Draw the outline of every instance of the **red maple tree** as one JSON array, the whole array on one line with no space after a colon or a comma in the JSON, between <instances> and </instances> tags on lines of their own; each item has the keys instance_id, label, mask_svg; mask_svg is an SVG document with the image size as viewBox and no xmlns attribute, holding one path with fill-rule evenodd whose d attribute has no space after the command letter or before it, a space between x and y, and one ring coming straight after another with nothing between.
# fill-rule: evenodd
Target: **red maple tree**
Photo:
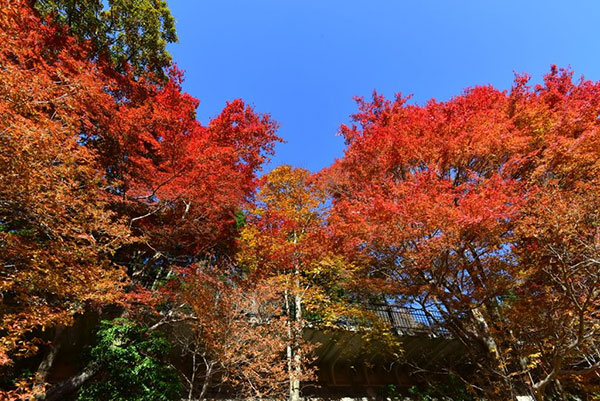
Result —
<instances>
[{"instance_id":1,"label":"red maple tree","mask_svg":"<svg viewBox=\"0 0 600 401\"><path fill-rule=\"evenodd\" d=\"M423 311L448 329L464 344L480 380L469 379L473 389L502 399L528 390L540 400L548 390L576 380L585 382L598 367L598 314L600 290L598 286L596 201L598 194L600 84L586 81L573 82L571 71L553 68L540 86L527 87L528 77L517 77L511 92L497 90L489 86L472 88L446 102L429 101L423 106L409 104L408 99L399 96L392 102L375 93L371 103L359 99L359 113L353 116L355 125L340 128L348 145L345 156L324 173L333 197L331 222L346 245L347 253L362 263L365 281L378 283L379 292L390 299L421 305Z\"/></svg>"}]
</instances>

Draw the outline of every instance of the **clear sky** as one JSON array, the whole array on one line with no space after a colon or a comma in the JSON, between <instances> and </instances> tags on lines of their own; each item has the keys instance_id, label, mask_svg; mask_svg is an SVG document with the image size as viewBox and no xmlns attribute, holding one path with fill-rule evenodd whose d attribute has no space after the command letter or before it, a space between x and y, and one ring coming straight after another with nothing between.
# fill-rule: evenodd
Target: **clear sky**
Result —
<instances>
[{"instance_id":1,"label":"clear sky","mask_svg":"<svg viewBox=\"0 0 600 401\"><path fill-rule=\"evenodd\" d=\"M488 84L504 89L510 88L514 72L529 72L537 82L549 69L550 65L571 66L577 75L583 74L587 79L600 80L600 1L500 0L446 1L404 0L167 0L176 19L179 42L169 47L178 65L186 71L185 90L201 100L197 117L204 123L222 109L226 100L242 98L260 112L268 112L282 125L278 134L288 142L278 146L271 167L281 164L290 164L318 171L343 154L343 139L335 135L340 124L348 121L356 107L352 97L356 95L369 97L374 89L391 98L397 91L405 95L412 94L415 102L422 103L431 98L445 100L462 92L465 87Z\"/></svg>"}]
</instances>

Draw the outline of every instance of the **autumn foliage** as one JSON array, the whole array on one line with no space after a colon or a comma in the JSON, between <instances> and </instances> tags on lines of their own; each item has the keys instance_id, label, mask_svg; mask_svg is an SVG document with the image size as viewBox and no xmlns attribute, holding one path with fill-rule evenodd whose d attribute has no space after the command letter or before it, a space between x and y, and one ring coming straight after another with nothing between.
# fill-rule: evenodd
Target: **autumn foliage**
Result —
<instances>
[{"instance_id":1,"label":"autumn foliage","mask_svg":"<svg viewBox=\"0 0 600 401\"><path fill-rule=\"evenodd\" d=\"M90 42L74 40L65 26L40 22L40 17L23 2L4 1L0 10L1 68L0 227L1 272L0 289L2 296L0 361L8 367L16 359L33 355L42 343L38 337L45 329L70 325L74 316L90 308L111 304L127 305L122 293L130 288L150 288L168 273L170 266L183 265L230 248L235 227L235 215L251 197L256 184L254 176L273 149L276 125L268 116L256 114L239 99L227 104L222 113L205 127L195 119L197 100L181 91L182 73L175 67L168 69L168 82L157 84L157 80L113 71L110 62L88 56L92 50Z\"/></svg>"},{"instance_id":2,"label":"autumn foliage","mask_svg":"<svg viewBox=\"0 0 600 401\"><path fill-rule=\"evenodd\" d=\"M9 6L3 4L1 11L2 29L0 33L3 44L1 50L1 130L0 233L2 313L0 326L4 332L0 349L0 360L6 365L14 357L27 356L36 351L36 342L23 340L25 335L36 329L68 324L75 313L81 312L87 303L114 301L124 275L109 262L110 254L128 237L125 222L107 208L111 198L103 188L106 184L95 150L80 145L82 128L87 122L85 111L91 103L113 100L104 92L101 73L85 60L74 59L72 54L86 51L55 28L40 27L36 18L14 3Z\"/></svg>"},{"instance_id":3,"label":"autumn foliage","mask_svg":"<svg viewBox=\"0 0 600 401\"><path fill-rule=\"evenodd\" d=\"M340 128L348 145L345 155L327 171L333 201L331 221L348 247L348 253L365 262L365 276L380 282L386 296L418 305L452 332L465 346L479 377L472 381L473 391L502 399L529 391L541 400L552 385L557 392L566 383L585 386L599 366L598 349L599 307L598 222L597 217L600 96L600 84L583 80L575 82L570 71L553 68L542 83L530 88L528 77L518 76L509 93L489 87L475 87L446 102L430 101L423 106L413 105L400 95L392 102L375 93L371 103L359 99L359 112L353 116L355 125Z\"/></svg>"},{"instance_id":4,"label":"autumn foliage","mask_svg":"<svg viewBox=\"0 0 600 401\"><path fill-rule=\"evenodd\" d=\"M572 71L553 67L538 85L519 75L508 92L482 85L444 102L432 100L420 106L399 95L391 101L375 93L371 101L358 99L358 112L340 130L348 146L343 157L318 173L283 165L260 177L261 169L275 150L277 123L238 99L227 103L221 113L203 126L195 117L199 101L182 90L183 72L172 63L164 45L176 39L172 19L164 1L109 2L110 12L98 0L84 2L0 0L0 396L4 399L62 399L87 381L96 381L79 396L109 388L119 397L121 387L108 383L119 368L117 345L134 351L160 343L150 362L171 373L176 365L188 400L218 392L257 398L272 397L301 399L305 383L315 380L315 345L305 341L306 329L350 331L376 339L378 349L396 362L401 359L400 338L368 310L373 303L402 304L419 309L463 347L465 357L446 369L474 396L502 400L529 393L539 401L560 394L589 394L600 389L600 83L574 79ZM91 357L82 372L59 384L50 379L53 364L72 324L93 317L115 319L116 324L103 323L95 355L110 350L104 365ZM174 353L181 357L172 367L161 366ZM128 33L141 25L146 32L135 38ZM114 337L134 339L114 345Z\"/></svg>"},{"instance_id":5,"label":"autumn foliage","mask_svg":"<svg viewBox=\"0 0 600 401\"><path fill-rule=\"evenodd\" d=\"M223 393L234 396L286 398L287 390L287 362L284 356L287 340L287 317L281 313L280 305L281 293L272 281L254 283L247 280L224 280L221 272L202 263L179 270L180 278L169 283L167 290L170 299L179 306L178 315L181 319L179 324L172 325L169 335L175 342L185 364L184 383L188 399L203 399L218 389Z\"/></svg>"}]
</instances>

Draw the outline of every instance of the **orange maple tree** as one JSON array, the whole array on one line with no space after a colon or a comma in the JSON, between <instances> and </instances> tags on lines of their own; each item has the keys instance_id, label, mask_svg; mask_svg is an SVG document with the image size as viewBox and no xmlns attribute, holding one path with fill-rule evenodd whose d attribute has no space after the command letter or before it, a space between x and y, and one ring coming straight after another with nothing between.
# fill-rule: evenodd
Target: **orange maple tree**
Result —
<instances>
[{"instance_id":1,"label":"orange maple tree","mask_svg":"<svg viewBox=\"0 0 600 401\"><path fill-rule=\"evenodd\" d=\"M65 325L89 303L107 303L116 301L124 274L110 264L110 254L127 239L126 223L107 208L111 199L103 188L106 183L95 150L81 145L79 134L87 102L107 100L110 96L104 94L99 72L85 61L73 58L73 54L85 52L85 48L77 45L57 28L39 26L38 21L24 6L13 2L3 2L0 13L1 24L0 35L3 45L0 51L1 75L0 119L0 258L1 262L0 289L2 308L0 315L0 329L3 333L0 345L0 364L9 364L14 357L28 356L36 351L38 344L30 336L33 330Z\"/></svg>"},{"instance_id":2,"label":"orange maple tree","mask_svg":"<svg viewBox=\"0 0 600 401\"><path fill-rule=\"evenodd\" d=\"M274 283L269 281L254 282L223 276L223 269L202 262L179 270L179 279L171 280L163 291L178 308L169 325L169 336L181 353L184 365L181 370L189 399L206 399L208 394L215 389L222 394L260 398L269 397L284 397L287 393L288 373L285 355L287 318L282 314L279 307L281 295Z\"/></svg>"},{"instance_id":3,"label":"orange maple tree","mask_svg":"<svg viewBox=\"0 0 600 401\"><path fill-rule=\"evenodd\" d=\"M293 168L289 166L279 166L264 177L257 198L257 206L248 217L241 234L239 261L255 279L267 278L281 289L281 313L287 320L284 334L286 358L289 390L288 395L290 400L300 399L302 381L311 380L311 370L307 367L309 349L303 338L303 330L306 324L305 311L307 300L319 292L317 287L310 285L310 277L319 274L319 265L323 263L326 250L318 239L322 237L322 205L325 193L310 181L310 173L306 170Z\"/></svg>"},{"instance_id":4,"label":"orange maple tree","mask_svg":"<svg viewBox=\"0 0 600 401\"><path fill-rule=\"evenodd\" d=\"M266 115L257 114L240 100L229 102L221 114L204 127L194 118L198 101L181 91L182 72L173 66L167 72L167 81L114 69L110 60L94 57L91 43L71 38L68 28L47 19L44 24L26 1L1 1L0 6L0 65L0 133L0 290L2 306L0 314L0 362L7 370L17 358L32 356L42 343L39 339L44 329L67 327L76 315L94 307L117 303L127 307L123 293L130 292L135 300L147 301L149 293L135 288L155 289L175 266L186 266L198 260L227 257L236 228L236 214L253 195L257 172L273 150L277 125ZM60 340L52 341L38 371L41 383L48 371Z\"/></svg>"},{"instance_id":5,"label":"orange maple tree","mask_svg":"<svg viewBox=\"0 0 600 401\"><path fill-rule=\"evenodd\" d=\"M287 370L288 396L290 400L300 399L302 387L314 379L315 344L308 343L305 338L307 328L322 330L346 330L350 328L364 339L367 347L373 344L393 359L400 353L399 343L390 333L390 328L380 324L374 314L366 310L361 288L362 282L357 281L355 265L343 256L327 222L327 195L316 176L304 169L283 165L274 169L262 178L256 199L256 205L248 215L240 235L237 259L239 266L248 276L249 280L260 283L265 280L278 288L280 313L285 317L285 356L288 362Z\"/></svg>"}]
</instances>

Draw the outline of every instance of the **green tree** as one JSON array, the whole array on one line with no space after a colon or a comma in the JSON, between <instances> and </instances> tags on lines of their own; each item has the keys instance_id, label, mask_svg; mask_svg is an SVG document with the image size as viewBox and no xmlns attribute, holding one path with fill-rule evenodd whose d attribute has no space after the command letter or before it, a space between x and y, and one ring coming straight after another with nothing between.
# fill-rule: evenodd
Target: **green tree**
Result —
<instances>
[{"instance_id":1,"label":"green tree","mask_svg":"<svg viewBox=\"0 0 600 401\"><path fill-rule=\"evenodd\" d=\"M146 69L155 73L160 77L165 78L163 68L171 65L171 56L166 49L167 44L177 41L174 19L165 0L109 0L105 2L98 0L31 0L34 7L44 16L52 15L56 20L70 27L70 34L84 40L89 40L94 46L97 55L112 59L118 69L122 70L126 64L131 65L137 75Z\"/></svg>"},{"instance_id":2,"label":"green tree","mask_svg":"<svg viewBox=\"0 0 600 401\"><path fill-rule=\"evenodd\" d=\"M157 332L148 330L128 320L120 318L112 321L103 321L98 334L98 343L91 351L92 358L100 365L101 372L98 380L85 387L79 394L78 401L97 401L101 400L122 401L143 401L174 400L180 398L181 388L177 372L165 362L169 349L169 343Z\"/></svg>"}]
</instances>

